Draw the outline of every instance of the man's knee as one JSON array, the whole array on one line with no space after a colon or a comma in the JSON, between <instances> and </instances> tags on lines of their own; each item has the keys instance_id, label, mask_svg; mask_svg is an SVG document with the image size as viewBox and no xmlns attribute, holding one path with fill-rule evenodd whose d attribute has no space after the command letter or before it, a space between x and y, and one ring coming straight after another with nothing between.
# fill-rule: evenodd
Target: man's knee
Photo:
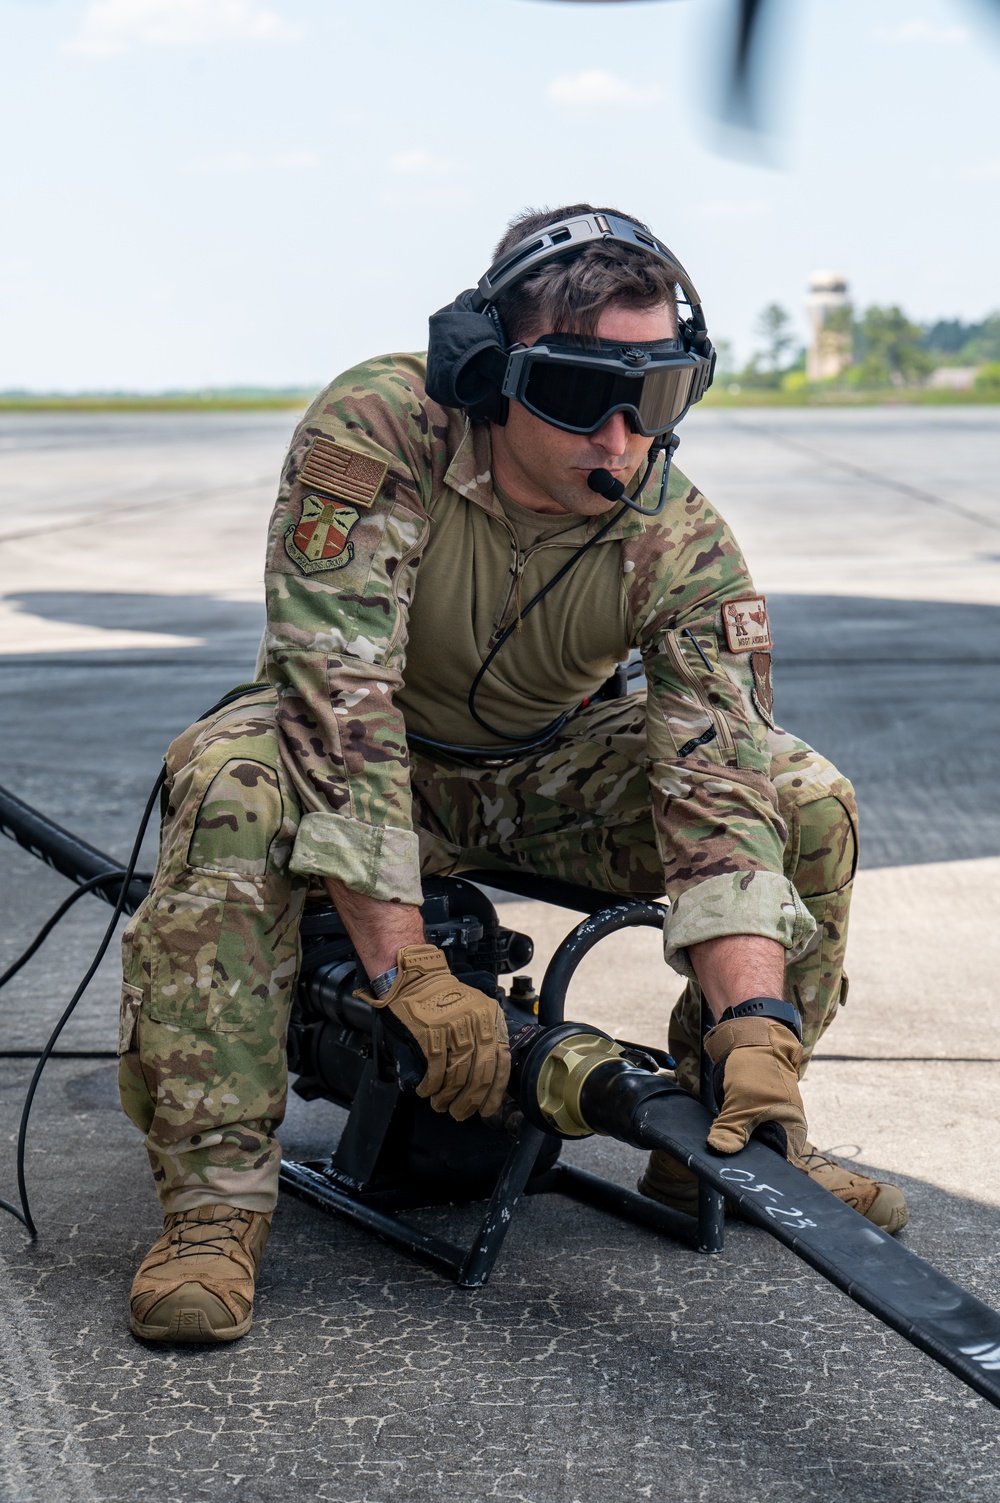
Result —
<instances>
[{"instance_id":1,"label":"man's knee","mask_svg":"<svg viewBox=\"0 0 1000 1503\"><path fill-rule=\"evenodd\" d=\"M283 775L272 705L252 705L238 715L223 713L216 721L193 727L173 743L167 753L167 791L157 884L192 869L260 880L269 869L287 865L299 820L298 804Z\"/></svg>"},{"instance_id":2,"label":"man's knee","mask_svg":"<svg viewBox=\"0 0 1000 1503\"><path fill-rule=\"evenodd\" d=\"M797 857L791 876L797 891L806 899L839 892L851 884L857 866L858 844L856 817L853 804L835 795L828 796L800 806L797 811Z\"/></svg>"},{"instance_id":3,"label":"man's knee","mask_svg":"<svg viewBox=\"0 0 1000 1503\"><path fill-rule=\"evenodd\" d=\"M788 832L785 855L785 871L803 898L837 892L849 885L856 870L859 850L857 805L854 790L849 780L826 758L802 741L783 732L773 733L771 778L777 793L780 814Z\"/></svg>"},{"instance_id":4,"label":"man's knee","mask_svg":"<svg viewBox=\"0 0 1000 1503\"><path fill-rule=\"evenodd\" d=\"M227 761L215 774L204 793L194 817L186 864L197 869L225 871L247 876L262 876L266 870L269 856L280 835L284 817L282 796L276 771L260 762L244 758L234 758Z\"/></svg>"}]
</instances>

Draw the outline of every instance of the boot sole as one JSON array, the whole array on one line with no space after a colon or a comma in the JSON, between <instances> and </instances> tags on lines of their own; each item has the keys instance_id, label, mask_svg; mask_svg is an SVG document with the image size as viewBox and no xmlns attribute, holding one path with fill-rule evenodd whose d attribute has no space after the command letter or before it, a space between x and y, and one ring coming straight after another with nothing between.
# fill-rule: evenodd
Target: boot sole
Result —
<instances>
[{"instance_id":1,"label":"boot sole","mask_svg":"<svg viewBox=\"0 0 1000 1503\"><path fill-rule=\"evenodd\" d=\"M231 1342L239 1339L248 1333L252 1324L252 1313L239 1325L219 1330L212 1326L201 1310L180 1311L168 1325L147 1324L130 1315L129 1328L133 1335L146 1341L179 1344L214 1344Z\"/></svg>"}]
</instances>

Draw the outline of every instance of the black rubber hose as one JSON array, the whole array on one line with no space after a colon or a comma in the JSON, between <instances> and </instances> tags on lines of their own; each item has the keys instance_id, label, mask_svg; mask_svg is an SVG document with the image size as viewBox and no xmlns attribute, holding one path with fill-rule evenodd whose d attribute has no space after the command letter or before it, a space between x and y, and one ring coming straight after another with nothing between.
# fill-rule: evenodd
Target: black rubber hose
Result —
<instances>
[{"instance_id":1,"label":"black rubber hose","mask_svg":"<svg viewBox=\"0 0 1000 1503\"><path fill-rule=\"evenodd\" d=\"M638 926L662 929L668 911L665 906L654 901L627 897L612 906L607 906L583 921L562 941L550 960L540 989L538 1016L540 1027L553 1027L562 1021L566 992L575 971L586 955L600 940L625 928Z\"/></svg>"},{"instance_id":2,"label":"black rubber hose","mask_svg":"<svg viewBox=\"0 0 1000 1503\"><path fill-rule=\"evenodd\" d=\"M634 1070L622 1061L596 1068L583 1085L580 1104L583 1119L594 1129L643 1149L664 1149L738 1204L742 1215L763 1228L850 1297L1000 1409L1000 1314L958 1285L770 1149L754 1140L735 1155L716 1154L705 1143L712 1119L706 1108L669 1081Z\"/></svg>"},{"instance_id":3,"label":"black rubber hose","mask_svg":"<svg viewBox=\"0 0 1000 1503\"><path fill-rule=\"evenodd\" d=\"M0 832L78 885L98 877L121 877L121 864L57 824L0 786ZM136 910L148 892L148 880L134 879L130 884L127 903L118 911L129 914ZM118 895L113 881L106 884L94 883L93 891L104 901L115 906Z\"/></svg>"}]
</instances>

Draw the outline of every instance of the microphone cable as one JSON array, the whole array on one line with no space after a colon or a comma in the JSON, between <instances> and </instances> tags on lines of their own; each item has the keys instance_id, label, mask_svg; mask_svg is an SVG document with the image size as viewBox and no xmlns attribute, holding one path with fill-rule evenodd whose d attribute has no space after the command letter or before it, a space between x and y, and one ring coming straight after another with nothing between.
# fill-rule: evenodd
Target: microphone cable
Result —
<instances>
[{"instance_id":1,"label":"microphone cable","mask_svg":"<svg viewBox=\"0 0 1000 1503\"><path fill-rule=\"evenodd\" d=\"M575 709L562 713L533 738L527 740L507 733L491 725L476 709L475 701L478 690L498 654L526 617L596 544L631 510L642 516L653 517L660 515L666 504L672 459L679 442L678 436L672 433L651 447L646 468L633 497L625 497L625 485L606 470L599 468L589 472L587 484L591 489L614 503L621 501L622 505L602 527L575 552L572 556L520 611L517 617L503 632L489 651L471 684L466 706L474 722L492 736L509 743L511 752L529 753L543 747L560 732ZM503 749L461 746L437 741L411 732L406 738L417 746L458 758L481 758L499 754ZM663 469L657 502L652 508L645 508L635 504L648 486L660 449L664 451Z\"/></svg>"}]
</instances>

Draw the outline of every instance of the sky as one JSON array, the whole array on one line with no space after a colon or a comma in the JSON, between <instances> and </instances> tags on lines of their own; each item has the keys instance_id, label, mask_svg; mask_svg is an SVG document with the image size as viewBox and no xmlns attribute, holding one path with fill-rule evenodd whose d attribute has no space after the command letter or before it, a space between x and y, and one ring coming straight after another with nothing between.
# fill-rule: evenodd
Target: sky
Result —
<instances>
[{"instance_id":1,"label":"sky","mask_svg":"<svg viewBox=\"0 0 1000 1503\"><path fill-rule=\"evenodd\" d=\"M748 357L760 308L777 300L803 325L809 273L828 268L845 272L856 304L899 302L913 319L979 318L1000 305L1000 26L980 0L787 0L766 93L773 129L754 156L714 123L716 60L731 15L730 0L638 0L617 4L533 0L0 0L0 390L150 390L240 385L316 387L366 355L426 345L426 316L479 278L508 219L524 208L583 200L614 205L645 220L677 253L699 288L711 332Z\"/></svg>"}]
</instances>

